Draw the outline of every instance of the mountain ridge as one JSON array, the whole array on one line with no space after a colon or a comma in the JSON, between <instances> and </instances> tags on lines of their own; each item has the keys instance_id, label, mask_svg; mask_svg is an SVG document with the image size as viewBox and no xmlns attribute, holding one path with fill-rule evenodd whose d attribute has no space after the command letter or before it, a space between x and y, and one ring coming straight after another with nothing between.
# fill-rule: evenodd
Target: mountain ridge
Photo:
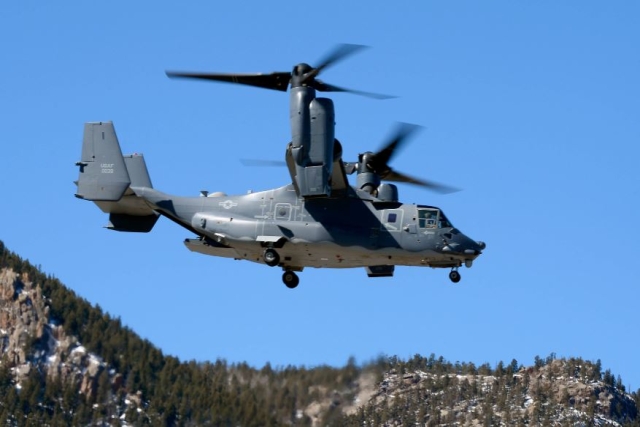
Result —
<instances>
[{"instance_id":1,"label":"mountain ridge","mask_svg":"<svg viewBox=\"0 0 640 427\"><path fill-rule=\"evenodd\" d=\"M290 366L274 369L268 364L258 370L243 363L181 361L177 358L168 356L96 306L90 304L58 281L6 249L0 240L0 419L11 425L85 425L92 424L129 425L310 425L518 425L638 425L638 392L627 393L620 378L602 369L601 364L576 359L536 358L533 366L523 367L515 360L507 365L501 362L495 366L448 362L442 358L416 356L406 361L389 356L359 367L352 358L341 368L322 366L311 368Z\"/></svg>"}]
</instances>

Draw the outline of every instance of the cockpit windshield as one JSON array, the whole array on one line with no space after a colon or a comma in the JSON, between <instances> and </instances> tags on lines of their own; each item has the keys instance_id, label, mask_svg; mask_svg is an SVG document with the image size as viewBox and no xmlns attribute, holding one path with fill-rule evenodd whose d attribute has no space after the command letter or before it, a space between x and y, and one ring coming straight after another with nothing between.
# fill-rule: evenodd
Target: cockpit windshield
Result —
<instances>
[{"instance_id":1,"label":"cockpit windshield","mask_svg":"<svg viewBox=\"0 0 640 427\"><path fill-rule=\"evenodd\" d=\"M451 228L452 226L449 221L441 210L433 208L418 208L418 228Z\"/></svg>"},{"instance_id":2,"label":"cockpit windshield","mask_svg":"<svg viewBox=\"0 0 640 427\"><path fill-rule=\"evenodd\" d=\"M438 228L451 228L453 227L442 211L439 211L439 223Z\"/></svg>"}]
</instances>

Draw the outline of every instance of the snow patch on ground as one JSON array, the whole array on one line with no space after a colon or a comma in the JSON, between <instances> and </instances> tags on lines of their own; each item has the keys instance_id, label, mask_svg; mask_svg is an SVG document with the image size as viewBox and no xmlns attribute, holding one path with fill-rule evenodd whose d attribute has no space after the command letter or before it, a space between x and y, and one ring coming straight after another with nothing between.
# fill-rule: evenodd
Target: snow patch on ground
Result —
<instances>
[{"instance_id":1,"label":"snow patch on ground","mask_svg":"<svg viewBox=\"0 0 640 427\"><path fill-rule=\"evenodd\" d=\"M80 345L78 347L74 348L71 352L72 355L79 354L77 353L86 354L86 349L84 346Z\"/></svg>"},{"instance_id":2,"label":"snow patch on ground","mask_svg":"<svg viewBox=\"0 0 640 427\"><path fill-rule=\"evenodd\" d=\"M92 353L89 353L89 363L94 364L102 365L103 363L103 362L102 358Z\"/></svg>"},{"instance_id":3,"label":"snow patch on ground","mask_svg":"<svg viewBox=\"0 0 640 427\"><path fill-rule=\"evenodd\" d=\"M54 354L46 358L46 365L49 366L50 366L57 363L58 359L58 358L57 354Z\"/></svg>"}]
</instances>

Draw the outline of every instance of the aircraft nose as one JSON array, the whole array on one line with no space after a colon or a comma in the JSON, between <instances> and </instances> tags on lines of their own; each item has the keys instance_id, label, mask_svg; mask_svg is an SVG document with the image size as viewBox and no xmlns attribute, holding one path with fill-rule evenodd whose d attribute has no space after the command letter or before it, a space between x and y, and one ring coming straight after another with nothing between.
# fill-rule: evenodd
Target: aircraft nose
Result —
<instances>
[{"instance_id":1,"label":"aircraft nose","mask_svg":"<svg viewBox=\"0 0 640 427\"><path fill-rule=\"evenodd\" d=\"M455 252L467 255L480 255L487 245L481 241L474 241L462 233L455 229L450 235L451 239L446 239L446 243L443 249L443 252ZM448 238L448 235L444 236Z\"/></svg>"},{"instance_id":2,"label":"aircraft nose","mask_svg":"<svg viewBox=\"0 0 640 427\"><path fill-rule=\"evenodd\" d=\"M480 241L475 241L469 238L468 239L468 240L466 248L464 251L465 254L474 254L478 255L482 253L482 251L486 248L486 244L484 242Z\"/></svg>"},{"instance_id":3,"label":"aircraft nose","mask_svg":"<svg viewBox=\"0 0 640 427\"><path fill-rule=\"evenodd\" d=\"M464 254L471 255L477 255L481 254L483 249L485 249L486 245L484 242L478 241L474 241L471 239L467 238L468 240L465 245L462 245L465 247L463 251Z\"/></svg>"}]
</instances>

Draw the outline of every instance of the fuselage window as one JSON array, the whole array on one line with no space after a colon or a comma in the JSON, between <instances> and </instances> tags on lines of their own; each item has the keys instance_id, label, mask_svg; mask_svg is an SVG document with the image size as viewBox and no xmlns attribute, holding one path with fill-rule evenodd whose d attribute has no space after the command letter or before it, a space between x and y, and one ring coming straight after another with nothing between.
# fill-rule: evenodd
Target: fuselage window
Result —
<instances>
[{"instance_id":1,"label":"fuselage window","mask_svg":"<svg viewBox=\"0 0 640 427\"><path fill-rule=\"evenodd\" d=\"M289 204L277 204L275 208L275 219L278 220L290 220L291 205Z\"/></svg>"},{"instance_id":2,"label":"fuselage window","mask_svg":"<svg viewBox=\"0 0 640 427\"><path fill-rule=\"evenodd\" d=\"M381 213L381 229L394 232L400 231L403 223L403 211L399 209L394 209L392 210L386 210Z\"/></svg>"}]
</instances>

